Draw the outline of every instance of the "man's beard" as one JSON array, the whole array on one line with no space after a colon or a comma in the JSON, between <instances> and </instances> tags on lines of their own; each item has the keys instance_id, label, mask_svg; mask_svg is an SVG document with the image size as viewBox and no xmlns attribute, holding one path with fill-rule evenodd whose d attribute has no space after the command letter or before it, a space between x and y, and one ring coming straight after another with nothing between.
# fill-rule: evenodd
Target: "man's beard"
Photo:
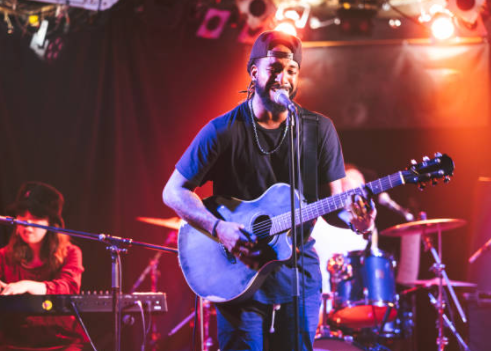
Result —
<instances>
[{"instance_id":1,"label":"man's beard","mask_svg":"<svg viewBox=\"0 0 491 351\"><path fill-rule=\"evenodd\" d=\"M258 84L256 84L255 88L255 92L257 93L266 109L272 113L275 114L281 113L286 111L287 109L286 107L282 105L277 103L270 98L269 90L265 87L263 87ZM296 94L296 92L292 94L290 96L291 100Z\"/></svg>"}]
</instances>

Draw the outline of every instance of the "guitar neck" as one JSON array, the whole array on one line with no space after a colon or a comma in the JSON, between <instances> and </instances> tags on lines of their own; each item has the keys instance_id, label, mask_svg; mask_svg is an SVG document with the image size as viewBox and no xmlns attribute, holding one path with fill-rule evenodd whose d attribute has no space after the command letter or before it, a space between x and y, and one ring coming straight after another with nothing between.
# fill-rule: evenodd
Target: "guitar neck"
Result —
<instances>
[{"instance_id":1,"label":"guitar neck","mask_svg":"<svg viewBox=\"0 0 491 351\"><path fill-rule=\"evenodd\" d=\"M319 217L341 209L345 207L351 203L353 195L367 196L367 187L370 193L376 195L393 188L405 184L402 172L397 172L387 176L368 183L363 186L346 191L342 193L331 196L303 206L301 216L299 209L295 209L295 221L299 224L308 222ZM272 224L270 235L275 235L291 229L291 212L288 212L271 218Z\"/></svg>"}]
</instances>

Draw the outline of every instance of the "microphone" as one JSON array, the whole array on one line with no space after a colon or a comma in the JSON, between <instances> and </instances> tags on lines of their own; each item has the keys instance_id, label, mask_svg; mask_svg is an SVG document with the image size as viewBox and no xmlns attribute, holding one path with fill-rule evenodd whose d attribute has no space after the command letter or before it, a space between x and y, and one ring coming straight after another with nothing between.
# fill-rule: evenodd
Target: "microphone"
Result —
<instances>
[{"instance_id":1,"label":"microphone","mask_svg":"<svg viewBox=\"0 0 491 351\"><path fill-rule=\"evenodd\" d=\"M278 104L285 107L290 110L290 111L295 110L295 106L291 100L290 99L287 90L283 89L279 89L275 91L274 97L274 101Z\"/></svg>"},{"instance_id":2,"label":"microphone","mask_svg":"<svg viewBox=\"0 0 491 351\"><path fill-rule=\"evenodd\" d=\"M387 192L383 192L379 194L378 199L378 203L399 214L402 216L409 222L414 220L414 216L409 210L404 208L397 203L391 198Z\"/></svg>"}]
</instances>

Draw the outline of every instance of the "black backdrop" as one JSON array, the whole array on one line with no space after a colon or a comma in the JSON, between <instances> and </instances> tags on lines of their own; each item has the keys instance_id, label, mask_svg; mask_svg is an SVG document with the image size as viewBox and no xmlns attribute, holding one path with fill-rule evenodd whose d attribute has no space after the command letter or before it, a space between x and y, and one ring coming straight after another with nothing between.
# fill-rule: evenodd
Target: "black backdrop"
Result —
<instances>
[{"instance_id":1,"label":"black backdrop","mask_svg":"<svg viewBox=\"0 0 491 351\"><path fill-rule=\"evenodd\" d=\"M213 41L195 38L192 25L186 27L183 22L195 23L184 15L179 22L168 15L156 20L155 13L139 12L123 7L100 23L82 31L74 31L65 36L66 44L59 61L51 63L41 62L29 48L30 38L17 31L14 35L0 34L0 214L15 197L15 192L24 180L38 180L52 184L63 192L66 198L64 215L68 228L95 233L104 233L162 244L170 234L169 230L138 222L135 218L140 216L168 218L175 214L161 203L161 191L177 160L199 128L209 119L229 109L245 97L237 93L246 87L248 80L245 67L249 47L237 43L234 36L225 34L220 40ZM403 168L413 159L439 151L452 156L456 164L456 173L452 182L421 192L411 186L396 189L390 194L397 200L417 210L426 210L430 219L441 217L472 219L473 190L479 176L491 174L489 113L486 105L482 110L474 109L464 119L478 118L479 124L438 125L410 124L398 128L376 125L361 129L345 125L339 131L346 160L377 172L381 176ZM159 327L163 336L193 310L194 298L182 278L175 255L165 253L160 262L159 290L167 292L170 312L159 318ZM75 239L84 251L83 290L106 290L110 288L110 260L104 246L98 243ZM451 279L465 280L470 239L473 234L469 226L444 234L444 259ZM127 292L155 252L133 247L123 258L123 289ZM184 348L191 338L187 326L177 340L166 340L166 349ZM381 209L379 219L380 229L398 223L398 218ZM398 239L382 239L382 247L397 254ZM420 277L431 277L427 270L432 261L423 256ZM490 83L486 64L479 82ZM312 103L305 92L298 100L308 106ZM10 229L3 227L0 241L6 242ZM378 81L372 79L367 88L377 92ZM381 99L389 99L392 92L380 90ZM433 336L422 335L422 340L432 346ZM359 47L360 53L369 51L372 58L374 48ZM368 118L375 118L378 112L371 110ZM150 289L147 280L140 290ZM487 103L488 95L478 101ZM323 113L332 113L316 107ZM484 53L489 55L486 45Z\"/></svg>"}]
</instances>

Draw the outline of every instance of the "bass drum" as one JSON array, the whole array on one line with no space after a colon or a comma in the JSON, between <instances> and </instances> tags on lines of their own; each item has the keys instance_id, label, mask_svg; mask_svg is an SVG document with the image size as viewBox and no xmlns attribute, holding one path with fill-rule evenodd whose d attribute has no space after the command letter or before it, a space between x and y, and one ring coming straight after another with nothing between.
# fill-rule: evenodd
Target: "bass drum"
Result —
<instances>
[{"instance_id":1,"label":"bass drum","mask_svg":"<svg viewBox=\"0 0 491 351\"><path fill-rule=\"evenodd\" d=\"M378 249L373 249L369 251L351 251L347 255L335 254L328 262L328 268L332 288L334 292L333 305L333 311L330 316L331 321L338 326L343 326L357 330L364 328L377 327L383 320L392 321L397 317L396 303L397 299L394 274L395 262L391 256Z\"/></svg>"},{"instance_id":2,"label":"bass drum","mask_svg":"<svg viewBox=\"0 0 491 351\"><path fill-rule=\"evenodd\" d=\"M331 337L322 337L314 341L313 347L313 351L367 351L367 349L362 347L362 346L353 341L347 340L341 338Z\"/></svg>"}]
</instances>

